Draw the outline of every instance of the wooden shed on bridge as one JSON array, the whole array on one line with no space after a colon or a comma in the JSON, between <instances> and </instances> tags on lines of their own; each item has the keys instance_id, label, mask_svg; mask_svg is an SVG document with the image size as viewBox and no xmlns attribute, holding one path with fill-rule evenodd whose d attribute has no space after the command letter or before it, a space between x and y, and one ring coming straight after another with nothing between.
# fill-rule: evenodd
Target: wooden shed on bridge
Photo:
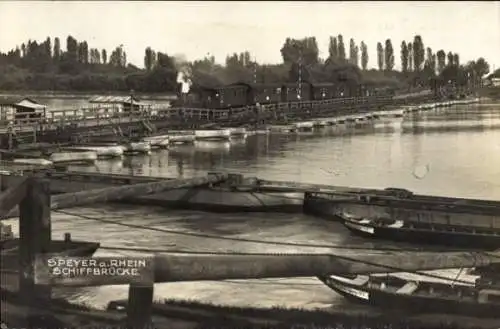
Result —
<instances>
[{"instance_id":1,"label":"wooden shed on bridge","mask_svg":"<svg viewBox=\"0 0 500 329\"><path fill-rule=\"evenodd\" d=\"M149 111L153 105L151 103L147 103L142 101L138 98L134 96L95 96L88 101L94 106L105 109L112 109L118 112L127 112L131 110L136 111Z\"/></svg>"},{"instance_id":2,"label":"wooden shed on bridge","mask_svg":"<svg viewBox=\"0 0 500 329\"><path fill-rule=\"evenodd\" d=\"M2 97L0 100L0 121L3 123L9 123L18 120L34 119L38 119L45 118L46 114L47 106L42 104L35 100L31 98L25 97Z\"/></svg>"}]
</instances>

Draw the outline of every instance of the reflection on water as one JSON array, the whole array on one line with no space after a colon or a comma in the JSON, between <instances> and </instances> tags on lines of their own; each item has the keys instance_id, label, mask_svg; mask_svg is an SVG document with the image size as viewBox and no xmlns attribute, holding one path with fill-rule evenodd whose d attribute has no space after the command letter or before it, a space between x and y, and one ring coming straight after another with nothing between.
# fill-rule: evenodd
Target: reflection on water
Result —
<instances>
[{"instance_id":1,"label":"reflection on water","mask_svg":"<svg viewBox=\"0 0 500 329\"><path fill-rule=\"evenodd\" d=\"M500 111L487 111L488 108L477 106L470 106L466 112L461 108L452 108L447 111L441 111L418 113L411 114L403 124L403 132L415 134L418 133L437 133L474 131L479 132L487 130L496 130L500 128Z\"/></svg>"},{"instance_id":2,"label":"reflection on water","mask_svg":"<svg viewBox=\"0 0 500 329\"><path fill-rule=\"evenodd\" d=\"M210 152L214 151L218 153L228 153L231 147L231 142L227 141L195 141L194 144L194 149L200 152L207 151L205 152Z\"/></svg>"},{"instance_id":3,"label":"reflection on water","mask_svg":"<svg viewBox=\"0 0 500 329\"><path fill-rule=\"evenodd\" d=\"M396 122L379 123L353 132L341 127L326 127L316 133L305 135L252 135L243 140L224 142L198 142L193 145L174 146L168 150L155 151L151 155L127 157L122 160L100 161L86 171L98 170L102 172L118 172L169 177L205 175L207 171L224 170L275 180L289 180L316 183L383 188L391 186L405 188L422 193L500 200L500 106L461 106L452 108L415 114ZM156 228L207 233L215 235L292 242L336 244L372 244L363 239L351 236L342 226L303 215L257 214L210 214L186 211L182 212L144 207L123 206L94 209L74 209L70 211ZM219 303L261 306L281 305L307 307L346 307L346 302L313 278L220 282L201 282L158 284L155 288L156 297L190 298ZM254 252L289 252L306 251L305 248L193 238L152 231L133 230L110 224L98 224L74 217L54 213L54 237L60 238L63 232L71 232L75 239L99 240L105 245L151 248L169 248L193 250L224 250ZM127 286L113 286L65 291L74 300L91 301L103 307L108 300L127 297ZM314 248L307 252L326 252ZM106 254L111 252L101 250L97 254Z\"/></svg>"}]
</instances>

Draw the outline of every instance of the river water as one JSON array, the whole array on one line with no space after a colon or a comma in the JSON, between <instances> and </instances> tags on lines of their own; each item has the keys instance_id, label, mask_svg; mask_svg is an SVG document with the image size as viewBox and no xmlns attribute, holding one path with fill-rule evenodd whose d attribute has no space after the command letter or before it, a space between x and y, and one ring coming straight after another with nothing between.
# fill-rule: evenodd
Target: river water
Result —
<instances>
[{"instance_id":1,"label":"river water","mask_svg":"<svg viewBox=\"0 0 500 329\"><path fill-rule=\"evenodd\" d=\"M193 146L184 146L156 152L148 156L137 156L118 161L100 161L95 167L77 168L84 171L117 172L170 177L204 175L209 171L224 170L267 179L378 188L393 187L406 188L419 193L500 200L500 104L481 104L440 109L411 115L389 125L374 127L349 134L342 134L330 127L310 135L261 135L230 143L199 143ZM96 208L76 208L67 211L93 217L156 228L232 237L314 244L349 245L371 245L358 238L353 237L338 224L299 214L215 214L187 211L179 211L133 206L103 206ZM191 299L218 304L267 307L276 305L307 308L351 308L350 304L313 278L299 278L216 282L195 282L156 284L155 298ZM53 212L53 238L60 239L64 232L71 232L73 239L100 241L103 246L109 246L200 251L278 252L346 252L333 249L296 247L195 238L149 230L132 229L118 225L106 224ZM127 298L128 286L107 286L95 288L58 290L57 294L61 294L76 302L85 302L104 308L110 300ZM131 255L131 252L99 250L96 255Z\"/></svg>"}]
</instances>

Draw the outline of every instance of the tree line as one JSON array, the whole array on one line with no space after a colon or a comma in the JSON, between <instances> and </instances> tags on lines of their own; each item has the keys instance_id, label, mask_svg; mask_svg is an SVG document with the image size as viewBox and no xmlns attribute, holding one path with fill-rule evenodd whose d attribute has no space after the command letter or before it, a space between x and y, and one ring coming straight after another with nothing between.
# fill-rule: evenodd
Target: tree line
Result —
<instances>
[{"instance_id":1,"label":"tree line","mask_svg":"<svg viewBox=\"0 0 500 329\"><path fill-rule=\"evenodd\" d=\"M216 63L213 55L192 61L175 58L147 47L144 52L144 70L127 62L127 55L122 44L116 47L110 53L105 49L92 48L86 41L79 41L70 35L66 39L66 47L62 49L60 38L49 38L40 43L31 40L6 53L0 53L0 89L35 89L42 90L111 91L173 92L178 90L177 73L182 71L185 78L196 84L210 86L240 82L274 83L295 82L299 79L315 82L331 82L352 85L361 84L402 88L425 86L432 80L466 84L472 79L479 79L489 72L489 64L482 58L461 65L459 54L441 49L435 52L429 47L425 47L421 36L417 35L409 41L402 41L399 53L389 38L376 44L376 69L368 69L370 61L368 47L364 41L357 42L352 38L346 39L340 34L329 38L327 58L320 58L316 37L306 37L301 39L287 38L280 49L282 63L271 65L259 64L254 56L247 51L227 55L224 65ZM401 70L396 70L396 51L400 61Z\"/></svg>"},{"instance_id":2,"label":"tree line","mask_svg":"<svg viewBox=\"0 0 500 329\"><path fill-rule=\"evenodd\" d=\"M174 58L164 53L152 51L149 47L145 50L155 54L155 61L145 71L127 62L127 54L122 44L116 47L109 53L106 49L91 48L86 40L79 41L71 36L67 36L65 49L62 47L60 38L52 38L48 37L42 42L29 40L7 53L0 53L0 90L55 90L78 91L125 91L136 90L142 92L177 92L178 85L176 81L177 75Z\"/></svg>"},{"instance_id":3,"label":"tree line","mask_svg":"<svg viewBox=\"0 0 500 329\"><path fill-rule=\"evenodd\" d=\"M193 82L205 85L217 85L238 82L246 82L275 83L299 81L299 74L301 79L316 82L327 82L396 87L400 88L425 87L437 81L462 85L479 79L489 72L489 64L482 58L461 65L458 54L440 49L435 54L430 47L425 47L421 36L415 35L411 41L402 41L400 51L394 48L391 39L379 42L375 45L377 52L376 65L377 69L368 69L370 61L367 42L362 41L358 43L351 37L348 41L340 34L329 38L327 59L320 58L318 44L315 37L308 37L300 39L287 38L280 49L283 63L274 65L260 65L248 51L227 55L225 65L217 64L211 56L185 64L182 70ZM398 56L400 61L400 70L395 69Z\"/></svg>"}]
</instances>

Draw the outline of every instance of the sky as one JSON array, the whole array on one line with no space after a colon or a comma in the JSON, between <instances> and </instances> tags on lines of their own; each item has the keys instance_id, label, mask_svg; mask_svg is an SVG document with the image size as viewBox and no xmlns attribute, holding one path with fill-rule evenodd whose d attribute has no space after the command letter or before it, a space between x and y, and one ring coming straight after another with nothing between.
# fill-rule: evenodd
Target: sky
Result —
<instances>
[{"instance_id":1,"label":"sky","mask_svg":"<svg viewBox=\"0 0 500 329\"><path fill-rule=\"evenodd\" d=\"M215 56L216 62L223 63L227 54L248 50L259 63L278 63L282 61L280 49L287 37L298 38L313 36L317 38L321 57L327 58L329 36L343 34L347 51L349 39L353 37L358 45L362 40L368 45L369 67L376 67L376 43L391 38L395 52L396 69L400 67L400 45L403 40L410 41L417 34L421 35L425 46L432 48L434 52L441 49L459 54L461 63L484 56L492 68L500 68L500 1L462 1L436 2L430 1L372 2L368 1L358 2L296 2L278 1L246 2L142 1L37 1L0 1L0 51L5 52L30 39L42 41L48 37L60 37L62 48L66 49L66 36L71 35L80 41L86 40L91 48L107 48L108 52L123 43L128 61L140 67L144 67L144 49L150 45L154 50L174 55L182 54L189 60L201 58L208 54Z\"/></svg>"}]
</instances>

